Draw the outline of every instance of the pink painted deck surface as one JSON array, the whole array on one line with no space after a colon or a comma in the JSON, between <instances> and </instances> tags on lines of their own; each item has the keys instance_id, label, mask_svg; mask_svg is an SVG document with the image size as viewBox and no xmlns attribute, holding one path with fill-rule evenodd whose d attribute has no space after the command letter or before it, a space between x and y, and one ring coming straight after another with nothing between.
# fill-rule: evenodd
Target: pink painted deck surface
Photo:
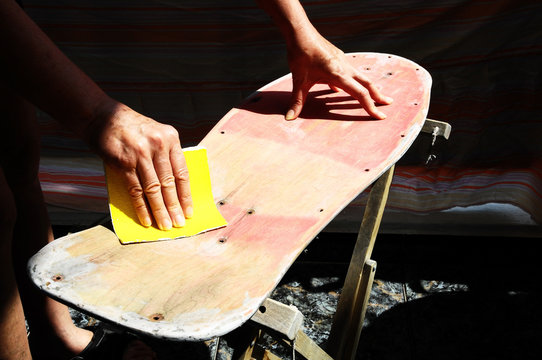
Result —
<instances>
[{"instance_id":1,"label":"pink painted deck surface","mask_svg":"<svg viewBox=\"0 0 542 360\"><path fill-rule=\"evenodd\" d=\"M388 118L380 121L371 119L350 96L344 93L333 93L323 86L314 86L299 120L287 122L283 116L290 98L291 78L286 76L262 88L238 108L231 110L214 128L200 144L207 147L214 197L229 225L225 228L194 237L163 242L122 246L113 234L103 228L95 228L57 240L40 251L30 262L30 272L37 285L56 298L100 318L158 337L182 340L203 340L229 332L248 320L276 285L299 254L328 222L353 199L401 157L419 133L428 110L431 79L426 71L408 60L385 54L359 53L350 55L351 60L387 95L394 98L394 104L382 107Z\"/></svg>"}]
</instances>

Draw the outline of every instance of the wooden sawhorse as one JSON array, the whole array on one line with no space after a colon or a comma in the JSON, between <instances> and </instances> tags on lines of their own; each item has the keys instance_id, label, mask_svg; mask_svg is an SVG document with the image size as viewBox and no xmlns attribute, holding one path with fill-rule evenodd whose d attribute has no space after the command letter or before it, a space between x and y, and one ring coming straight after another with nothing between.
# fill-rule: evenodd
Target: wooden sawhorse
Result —
<instances>
[{"instance_id":1,"label":"wooden sawhorse","mask_svg":"<svg viewBox=\"0 0 542 360\"><path fill-rule=\"evenodd\" d=\"M307 359L312 360L351 360L355 357L361 331L363 324L376 269L376 262L371 257L390 189L394 170L393 165L372 185L358 235L333 322L331 331L327 344L327 352L322 349L301 330L303 316L299 310L293 306L288 306L270 299L266 300L251 320L259 329L253 340L240 359L245 360L255 359L270 360L280 359L269 351L258 347L257 341L263 331L267 330L292 345L294 359L296 351ZM426 119L422 132L431 134L433 138L433 145L438 135L448 140L452 127L447 123L434 120Z\"/></svg>"}]
</instances>

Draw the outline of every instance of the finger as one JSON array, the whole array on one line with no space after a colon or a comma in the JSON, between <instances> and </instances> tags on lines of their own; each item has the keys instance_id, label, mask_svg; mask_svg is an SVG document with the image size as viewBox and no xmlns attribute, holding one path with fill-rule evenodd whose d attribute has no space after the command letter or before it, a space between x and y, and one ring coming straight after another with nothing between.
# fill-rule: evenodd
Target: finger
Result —
<instances>
[{"instance_id":1,"label":"finger","mask_svg":"<svg viewBox=\"0 0 542 360\"><path fill-rule=\"evenodd\" d=\"M329 84L328 87L329 85L330 89L336 93L340 92L340 89L337 87L333 85Z\"/></svg>"},{"instance_id":2,"label":"finger","mask_svg":"<svg viewBox=\"0 0 542 360\"><path fill-rule=\"evenodd\" d=\"M354 78L359 83L368 90L371 97L376 103L386 105L393 103L393 98L384 95L379 91L375 85L364 76L359 73L357 73Z\"/></svg>"},{"instance_id":3,"label":"finger","mask_svg":"<svg viewBox=\"0 0 542 360\"><path fill-rule=\"evenodd\" d=\"M385 114L376 108L376 107L368 89L362 86L359 82L352 79L346 79L343 86L340 86L341 88L352 96L358 101L371 117L382 120L386 118Z\"/></svg>"},{"instance_id":4,"label":"finger","mask_svg":"<svg viewBox=\"0 0 542 360\"><path fill-rule=\"evenodd\" d=\"M151 213L149 209L145 200L144 193L139 178L135 171L129 171L124 173L124 177L131 200L134 209L140 222L142 226L148 227L152 225Z\"/></svg>"},{"instance_id":5,"label":"finger","mask_svg":"<svg viewBox=\"0 0 542 360\"><path fill-rule=\"evenodd\" d=\"M306 86L305 83L300 84L296 84L295 80L292 92L292 97L290 107L285 117L286 120L293 120L297 118L301 112L305 102L306 98L311 86Z\"/></svg>"},{"instance_id":6,"label":"finger","mask_svg":"<svg viewBox=\"0 0 542 360\"><path fill-rule=\"evenodd\" d=\"M168 153L161 155L155 154L154 164L158 179L161 185L161 191L164 203L170 218L174 227L181 227L185 225L185 217L178 198L176 178L173 173L173 165L170 161L170 154Z\"/></svg>"},{"instance_id":7,"label":"finger","mask_svg":"<svg viewBox=\"0 0 542 360\"><path fill-rule=\"evenodd\" d=\"M189 175L188 172L184 155L179 143L173 147L170 154L171 163L176 184L177 195L184 214L187 218L191 218L193 215L193 204L190 189Z\"/></svg>"},{"instance_id":8,"label":"finger","mask_svg":"<svg viewBox=\"0 0 542 360\"><path fill-rule=\"evenodd\" d=\"M169 230L172 226L172 222L165 204L162 192L162 185L158 177L153 162L143 160L138 166L138 173L145 196L158 226L162 230Z\"/></svg>"}]
</instances>

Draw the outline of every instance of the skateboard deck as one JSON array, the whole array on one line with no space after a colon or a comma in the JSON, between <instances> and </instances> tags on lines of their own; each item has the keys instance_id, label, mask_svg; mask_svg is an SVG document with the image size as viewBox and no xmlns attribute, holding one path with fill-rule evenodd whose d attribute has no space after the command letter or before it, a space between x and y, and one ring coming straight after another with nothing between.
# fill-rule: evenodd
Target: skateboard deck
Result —
<instances>
[{"instance_id":1,"label":"skateboard deck","mask_svg":"<svg viewBox=\"0 0 542 360\"><path fill-rule=\"evenodd\" d=\"M88 314L135 331L166 339L200 341L228 333L249 319L274 288L297 257L320 231L348 204L400 158L417 136L422 127L428 111L431 79L427 71L411 61L394 55L371 53L348 53L349 60L373 81L385 94L394 98L393 104L381 107L388 117L384 120L373 120L347 93L330 91L325 85L314 85L299 119L286 122L284 115L290 100L291 76L287 75L265 86L250 96L238 107L229 111L199 144L206 147L214 199L228 226L191 237L159 242L121 245L114 233L104 227L93 228L55 240L36 254L29 262L29 273L36 285L51 296Z\"/></svg>"}]
</instances>

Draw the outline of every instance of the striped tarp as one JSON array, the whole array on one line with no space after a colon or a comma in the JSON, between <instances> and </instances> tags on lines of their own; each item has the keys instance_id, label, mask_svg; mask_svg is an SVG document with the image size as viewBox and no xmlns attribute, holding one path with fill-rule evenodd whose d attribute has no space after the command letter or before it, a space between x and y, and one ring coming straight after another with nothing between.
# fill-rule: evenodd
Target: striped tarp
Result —
<instances>
[{"instance_id":1,"label":"striped tarp","mask_svg":"<svg viewBox=\"0 0 542 360\"><path fill-rule=\"evenodd\" d=\"M429 214L452 208L494 203L512 204L529 214L536 223L542 222L542 69L542 1L501 0L493 1L442 0L438 1L400 0L306 0L303 4L314 24L322 34L346 52L363 51L393 53L416 61L433 75L433 88L429 117L451 123L453 131L449 142L439 141L431 148L430 139L420 139L397 168L389 201L389 209L406 213ZM67 55L113 96L139 111L160 121L172 124L179 130L183 145L195 145L219 119L246 96L268 82L288 72L284 43L267 16L252 0L232 1L210 0L26 0L26 10ZM45 115L39 114L43 132L43 158L41 178L47 201L53 209L70 209L81 212L106 212L106 194L101 166L83 144ZM362 195L351 207L363 206L366 196ZM427 165L426 160L430 153L437 157Z\"/></svg>"}]
</instances>

